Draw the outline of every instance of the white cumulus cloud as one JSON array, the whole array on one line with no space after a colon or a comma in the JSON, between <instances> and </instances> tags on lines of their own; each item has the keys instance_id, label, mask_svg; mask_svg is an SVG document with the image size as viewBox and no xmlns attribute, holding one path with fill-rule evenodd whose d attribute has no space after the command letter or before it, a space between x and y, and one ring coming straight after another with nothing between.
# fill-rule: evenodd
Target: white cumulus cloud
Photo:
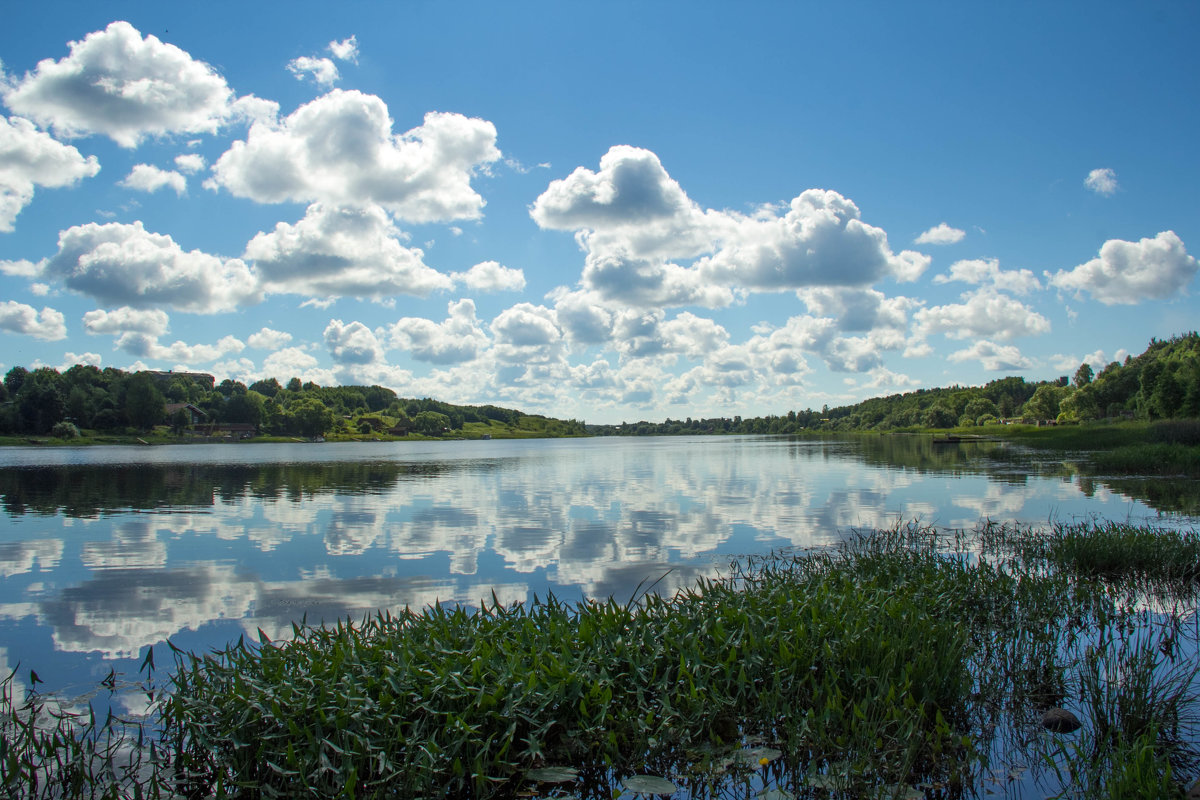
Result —
<instances>
[{"instance_id":1,"label":"white cumulus cloud","mask_svg":"<svg viewBox=\"0 0 1200 800\"><path fill-rule=\"evenodd\" d=\"M1173 231L1165 231L1152 238L1143 238L1137 242L1113 239L1105 242L1097 257L1071 269L1046 274L1051 285L1081 295L1086 292L1105 305L1135 304L1147 299L1164 299L1184 290L1194 277L1198 267L1196 258L1187 254L1184 243Z\"/></svg>"},{"instance_id":2,"label":"white cumulus cloud","mask_svg":"<svg viewBox=\"0 0 1200 800\"><path fill-rule=\"evenodd\" d=\"M0 330L30 336L43 341L58 341L66 338L67 332L64 315L53 308L44 307L40 312L28 305L9 300L0 302Z\"/></svg>"},{"instance_id":3,"label":"white cumulus cloud","mask_svg":"<svg viewBox=\"0 0 1200 800\"><path fill-rule=\"evenodd\" d=\"M214 132L229 115L233 94L222 77L206 64L192 58L188 53L151 35L144 37L129 22L117 21L68 45L70 54L61 60L44 59L32 71L2 90L8 108L67 137L95 133L106 135L123 147L135 147L145 137L181 132Z\"/></svg>"},{"instance_id":4,"label":"white cumulus cloud","mask_svg":"<svg viewBox=\"0 0 1200 800\"><path fill-rule=\"evenodd\" d=\"M471 299L463 299L448 305L448 318L439 323L424 318L406 317L399 319L390 327L388 337L392 347L408 351L417 360L437 364L453 364L474 360L488 345L488 338L476 316L476 307Z\"/></svg>"},{"instance_id":5,"label":"white cumulus cloud","mask_svg":"<svg viewBox=\"0 0 1200 800\"><path fill-rule=\"evenodd\" d=\"M948 360L957 363L978 360L984 369L991 371L1025 370L1034 366L1033 362L1021 354L1020 350L1015 345L1000 345L987 340L981 340L969 348L957 351L947 356Z\"/></svg>"},{"instance_id":6,"label":"white cumulus cloud","mask_svg":"<svg viewBox=\"0 0 1200 800\"><path fill-rule=\"evenodd\" d=\"M183 365L210 362L228 355L241 352L246 346L242 341L230 335L223 337L215 344L199 344L191 345L178 340L169 345L162 345L158 343L156 336L138 332L128 332L120 335L114 343L117 348L140 359L148 358L157 360L168 361Z\"/></svg>"},{"instance_id":7,"label":"white cumulus cloud","mask_svg":"<svg viewBox=\"0 0 1200 800\"><path fill-rule=\"evenodd\" d=\"M948 275L936 275L932 282L940 284L956 281L979 285L989 285L998 289L1024 295L1042 288L1041 284L1031 271L1026 269L1014 270L1001 270L998 259L976 259L972 260L961 260L952 264Z\"/></svg>"},{"instance_id":8,"label":"white cumulus cloud","mask_svg":"<svg viewBox=\"0 0 1200 800\"><path fill-rule=\"evenodd\" d=\"M203 170L206 165L204 157L199 154L192 153L178 155L174 160L174 162L179 171L191 175L195 174Z\"/></svg>"},{"instance_id":9,"label":"white cumulus cloud","mask_svg":"<svg viewBox=\"0 0 1200 800\"><path fill-rule=\"evenodd\" d=\"M474 174L502 156L495 145L496 130L492 123L451 113L429 112L420 127L395 136L386 104L378 97L355 91L335 90L304 105L276 125L254 123L246 139L236 143L213 164L213 177L205 185L211 188L223 187L235 195L264 203L316 201L333 206L364 206L378 204L400 217L417 223L478 218L485 201L470 185Z\"/></svg>"},{"instance_id":10,"label":"white cumulus cloud","mask_svg":"<svg viewBox=\"0 0 1200 800\"><path fill-rule=\"evenodd\" d=\"M356 64L359 52L356 36L352 35L346 39L340 41L334 40L329 43L328 49L336 59Z\"/></svg>"},{"instance_id":11,"label":"white cumulus cloud","mask_svg":"<svg viewBox=\"0 0 1200 800\"><path fill-rule=\"evenodd\" d=\"M101 304L114 307L127 306L138 308L161 306L197 313L215 313L258 302L262 296L256 278L241 259L225 259L196 250L186 252L169 236L150 232L138 221L132 224L112 223L75 226L60 233L57 254L37 264L38 273L44 278L60 280L68 289L91 297Z\"/></svg>"},{"instance_id":12,"label":"white cumulus cloud","mask_svg":"<svg viewBox=\"0 0 1200 800\"><path fill-rule=\"evenodd\" d=\"M959 242L966 236L965 231L950 226L943 222L921 234L914 240L914 244L923 244L946 245Z\"/></svg>"},{"instance_id":13,"label":"white cumulus cloud","mask_svg":"<svg viewBox=\"0 0 1200 800\"><path fill-rule=\"evenodd\" d=\"M340 364L353 365L369 364L382 360L384 349L372 331L359 321L353 321L347 324L338 319L334 319L329 322L324 332L325 345L333 359Z\"/></svg>"},{"instance_id":14,"label":"white cumulus cloud","mask_svg":"<svg viewBox=\"0 0 1200 800\"><path fill-rule=\"evenodd\" d=\"M1105 196L1110 196L1116 192L1119 187L1115 172L1110 168L1098 168L1090 171L1084 182L1085 187L1098 194Z\"/></svg>"},{"instance_id":15,"label":"white cumulus cloud","mask_svg":"<svg viewBox=\"0 0 1200 800\"><path fill-rule=\"evenodd\" d=\"M247 342L249 346L256 349L277 350L281 348L292 340L293 334L264 327L248 337Z\"/></svg>"},{"instance_id":16,"label":"white cumulus cloud","mask_svg":"<svg viewBox=\"0 0 1200 800\"><path fill-rule=\"evenodd\" d=\"M83 157L76 148L60 143L47 134L36 129L31 121L18 117L9 118L0 116L0 232L12 231L17 214L32 200L36 186L55 188L69 186L99 173L100 165L95 156Z\"/></svg>"},{"instance_id":17,"label":"white cumulus cloud","mask_svg":"<svg viewBox=\"0 0 1200 800\"><path fill-rule=\"evenodd\" d=\"M527 284L522 270L503 266L495 261L486 261L474 265L466 273L453 273L451 278L464 284L471 290L488 292L501 291L522 291Z\"/></svg>"},{"instance_id":18,"label":"white cumulus cloud","mask_svg":"<svg viewBox=\"0 0 1200 800\"><path fill-rule=\"evenodd\" d=\"M399 233L381 206L333 207L315 203L307 209L305 217L294 225L280 222L271 233L260 232L247 245L243 258L253 261L266 291L302 294L317 297L350 296L380 299L398 294L407 294L423 297L436 290L453 288L453 279L424 264L422 250L403 246Z\"/></svg>"},{"instance_id":19,"label":"white cumulus cloud","mask_svg":"<svg viewBox=\"0 0 1200 800\"><path fill-rule=\"evenodd\" d=\"M157 167L146 164L135 164L128 175L120 181L119 185L136 190L152 193L164 187L169 187L178 195L186 194L186 178L180 172L163 170Z\"/></svg>"},{"instance_id":20,"label":"white cumulus cloud","mask_svg":"<svg viewBox=\"0 0 1200 800\"><path fill-rule=\"evenodd\" d=\"M317 85L327 88L331 87L339 80L340 76L337 68L333 61L327 58L318 58L302 56L289 61L287 68L299 81L310 76Z\"/></svg>"},{"instance_id":21,"label":"white cumulus cloud","mask_svg":"<svg viewBox=\"0 0 1200 800\"><path fill-rule=\"evenodd\" d=\"M989 288L983 288L962 295L965 302L919 309L914 314L914 332L918 338L925 338L931 335L941 333L952 339L987 337L1007 340L1022 336L1040 335L1050 331L1050 323L1046 318L1020 301Z\"/></svg>"},{"instance_id":22,"label":"white cumulus cloud","mask_svg":"<svg viewBox=\"0 0 1200 800\"><path fill-rule=\"evenodd\" d=\"M167 332L169 324L168 314L159 309L137 309L126 306L109 311L101 309L86 312L83 317L84 328L88 334L95 335L133 333L140 333L155 337L161 336Z\"/></svg>"},{"instance_id":23,"label":"white cumulus cloud","mask_svg":"<svg viewBox=\"0 0 1200 800\"><path fill-rule=\"evenodd\" d=\"M531 207L531 215L541 228L573 230L586 255L581 285L605 301L630 306L659 308L679 305L726 306L753 291L774 292L816 286L865 286L881 279L916 280L932 259L914 251L892 252L883 231L862 221L856 204L834 191L811 189L794 198L784 211L767 205L750 215L700 208L668 174L654 152L627 146L616 146L604 154L597 172L580 166L564 179L553 181Z\"/></svg>"}]
</instances>

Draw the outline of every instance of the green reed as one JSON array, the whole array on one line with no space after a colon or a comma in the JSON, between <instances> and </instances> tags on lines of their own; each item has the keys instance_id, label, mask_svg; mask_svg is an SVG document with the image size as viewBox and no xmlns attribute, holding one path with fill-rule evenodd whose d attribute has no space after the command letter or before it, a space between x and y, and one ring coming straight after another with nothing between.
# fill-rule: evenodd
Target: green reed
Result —
<instances>
[{"instance_id":1,"label":"green reed","mask_svg":"<svg viewBox=\"0 0 1200 800\"><path fill-rule=\"evenodd\" d=\"M537 768L571 767L576 796L607 799L631 774L665 775L692 798L745 796L760 779L777 798L973 796L990 768L1041 758L1040 774L1065 794L1148 796L1197 772L1194 645L1178 614L1163 623L1130 600L1132 591L1155 585L1155 597L1195 598L1196 535L1102 523L1034 528L986 523L972 535L910 524L852 535L837 549L747 557L726 572L665 598L649 591L628 602L594 599L570 604L553 597L507 606L493 599L476 610L441 605L319 627L296 623L288 641L242 641L207 655L178 651L153 717L154 737L113 720L49 718L42 699L18 703L5 683L0 783L10 796L179 797L508 797L537 788ZM1074 740L1047 736L1040 726L1041 710L1061 704L1079 709L1085 727Z\"/></svg>"}]
</instances>

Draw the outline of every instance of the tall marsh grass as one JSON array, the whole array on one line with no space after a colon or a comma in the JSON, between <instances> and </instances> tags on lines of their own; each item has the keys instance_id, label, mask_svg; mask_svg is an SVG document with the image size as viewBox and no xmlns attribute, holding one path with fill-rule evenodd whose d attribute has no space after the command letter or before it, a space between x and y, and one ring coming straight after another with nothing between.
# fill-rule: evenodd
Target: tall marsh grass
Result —
<instances>
[{"instance_id":1,"label":"tall marsh grass","mask_svg":"<svg viewBox=\"0 0 1200 800\"><path fill-rule=\"evenodd\" d=\"M494 600L475 610L438 606L316 628L297 622L288 641L243 641L206 654L177 651L148 736L119 720L48 715L45 700L18 698L10 675L3 696L0 786L16 797L480 798L548 795L547 775L566 782L574 796L611 800L621 783L637 774L667 777L688 797L734 797L761 790L777 800L826 797L955 798L981 795L989 775L1025 763L1043 796L1167 797L1197 771L1196 634L1181 622L1185 600L1164 615L1129 602L1131 585L1195 599L1196 535L1102 523L1037 529L987 523L971 535L912 525L851 535L840 548L741 559L721 579L705 580L668 598L647 591L635 601L542 599L509 607ZM1039 725L1042 710L1074 706L1085 723L1074 739L1048 734Z\"/></svg>"}]
</instances>

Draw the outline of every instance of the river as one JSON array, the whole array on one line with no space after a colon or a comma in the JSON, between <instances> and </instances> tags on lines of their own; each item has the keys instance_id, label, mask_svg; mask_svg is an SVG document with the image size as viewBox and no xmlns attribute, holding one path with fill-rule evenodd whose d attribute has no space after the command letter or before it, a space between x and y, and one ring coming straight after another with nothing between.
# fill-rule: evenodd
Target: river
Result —
<instances>
[{"instance_id":1,"label":"river","mask_svg":"<svg viewBox=\"0 0 1200 800\"><path fill-rule=\"evenodd\" d=\"M134 677L147 648L167 641L198 652L262 630L273 638L289 635L292 621L325 622L434 603L516 602L552 593L567 600L612 595L624 600L656 580L658 592L688 584L746 554L827 545L857 528L889 527L905 520L970 530L983 518L1032 524L1098 518L1194 527L1198 518L1154 508L1119 482L1080 478L1066 461L1004 458L1005 444L936 445L927 437L878 436L839 440L774 437L672 437L391 443L198 445L133 448L0 448L0 669L34 669L49 688L85 687L115 671Z\"/></svg>"}]
</instances>

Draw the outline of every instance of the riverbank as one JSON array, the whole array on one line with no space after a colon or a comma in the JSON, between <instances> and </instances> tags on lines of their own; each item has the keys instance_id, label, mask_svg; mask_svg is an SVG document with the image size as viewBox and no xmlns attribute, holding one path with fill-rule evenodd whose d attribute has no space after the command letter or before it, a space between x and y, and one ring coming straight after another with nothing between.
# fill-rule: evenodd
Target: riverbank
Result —
<instances>
[{"instance_id":1,"label":"riverbank","mask_svg":"<svg viewBox=\"0 0 1200 800\"><path fill-rule=\"evenodd\" d=\"M954 796L1019 776L1046 791L1077 791L1089 797L1168 796L1197 774L1196 608L1200 538L1196 533L1098 523L1031 528L988 523L969 533L909 525L858 535L839 548L744 558L723 579L703 581L668 598L642 591L635 597L566 604L550 598L522 606L494 603L476 611L439 606L314 629L297 622L290 641L243 643L209 654L176 653L148 724L160 738L153 766L147 748L135 749L122 789L138 784L144 796L277 794L292 797L547 796L552 779L586 797L609 797L634 775L653 774L694 798L739 785L777 792L777 798L826 797L829 790L878 797ZM49 734L28 724L29 709L9 708L5 724L4 780L9 787L38 773L43 791L51 785L47 752L75 766L80 780L102 781L104 772L87 766L98 746L60 723L51 749L37 750ZM1041 726L1044 711L1063 706L1083 724L1075 733L1050 733Z\"/></svg>"}]
</instances>

